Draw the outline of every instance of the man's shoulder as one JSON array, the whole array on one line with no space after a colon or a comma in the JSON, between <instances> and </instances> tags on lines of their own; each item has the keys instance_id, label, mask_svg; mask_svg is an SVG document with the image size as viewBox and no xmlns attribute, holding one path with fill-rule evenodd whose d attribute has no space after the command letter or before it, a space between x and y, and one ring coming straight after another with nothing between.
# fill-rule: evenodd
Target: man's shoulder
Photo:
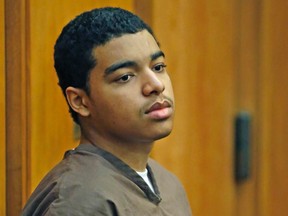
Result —
<instances>
[{"instance_id":1,"label":"man's shoulder","mask_svg":"<svg viewBox=\"0 0 288 216\"><path fill-rule=\"evenodd\" d=\"M74 187L78 185L85 185L85 188L94 187L95 183L99 184L102 180L103 182L109 176L117 173L117 171L112 164L99 155L88 152L73 152L73 150L65 153L65 157L50 171L48 173L44 178L40 184L40 186L43 181L45 185L53 183L57 184L60 189L63 187L65 188L70 187ZM93 181L90 180L93 179Z\"/></svg>"},{"instance_id":2,"label":"man's shoulder","mask_svg":"<svg viewBox=\"0 0 288 216\"><path fill-rule=\"evenodd\" d=\"M23 211L23 215L40 215L45 211L54 207L56 203L64 208L63 209L73 206L84 205L89 204L91 197L97 197L97 203L102 203L105 199L103 191L105 188L110 189L107 185L107 179L113 175L118 175L113 166L106 161L100 156L96 154L92 154L84 152L75 152L72 150L65 154L65 158L61 161L52 169L46 174L30 197Z\"/></svg>"}]
</instances>

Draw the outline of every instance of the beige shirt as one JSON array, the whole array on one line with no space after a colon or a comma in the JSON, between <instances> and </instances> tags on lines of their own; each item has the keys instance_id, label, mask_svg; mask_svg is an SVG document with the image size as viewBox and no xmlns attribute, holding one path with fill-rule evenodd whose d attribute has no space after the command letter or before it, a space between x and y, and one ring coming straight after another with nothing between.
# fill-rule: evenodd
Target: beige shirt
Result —
<instances>
[{"instance_id":1,"label":"beige shirt","mask_svg":"<svg viewBox=\"0 0 288 216\"><path fill-rule=\"evenodd\" d=\"M123 216L147 216L151 215L156 216L191 216L191 211L183 187L175 176L166 170L153 160L149 159L147 167L149 178L153 186L155 194L140 176L126 164L111 154L95 146L88 144L81 144L79 147L66 153L64 159L52 170L47 175L41 182L31 196L24 208L22 215L28 216L51 215L88 216L92 215Z\"/></svg>"}]
</instances>

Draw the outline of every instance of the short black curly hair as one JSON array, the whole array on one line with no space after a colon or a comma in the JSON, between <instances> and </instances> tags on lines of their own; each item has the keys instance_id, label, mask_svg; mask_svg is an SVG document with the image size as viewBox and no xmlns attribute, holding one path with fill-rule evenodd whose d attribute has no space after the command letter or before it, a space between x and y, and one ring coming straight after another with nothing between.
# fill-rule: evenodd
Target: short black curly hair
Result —
<instances>
[{"instance_id":1,"label":"short black curly hair","mask_svg":"<svg viewBox=\"0 0 288 216\"><path fill-rule=\"evenodd\" d=\"M103 8L100 8L85 12L81 14L67 24L63 29L54 46L54 64L58 77L60 86L64 95L66 96L65 89L70 86L83 89L90 95L89 78L90 71L97 65L97 57L95 58L92 54L93 49L98 46L103 45L112 39L119 37L125 34L132 34L144 30L146 30L156 39L151 28L136 15L124 9L111 7L107 7ZM79 124L78 114L69 107L69 110L74 121Z\"/></svg>"}]
</instances>

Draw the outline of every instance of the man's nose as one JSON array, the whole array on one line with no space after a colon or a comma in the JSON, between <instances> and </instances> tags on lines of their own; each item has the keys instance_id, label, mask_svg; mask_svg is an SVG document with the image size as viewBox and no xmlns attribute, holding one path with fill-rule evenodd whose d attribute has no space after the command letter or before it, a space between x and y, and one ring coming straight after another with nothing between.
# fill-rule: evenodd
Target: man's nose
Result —
<instances>
[{"instance_id":1,"label":"man's nose","mask_svg":"<svg viewBox=\"0 0 288 216\"><path fill-rule=\"evenodd\" d=\"M155 72L151 70L147 70L144 75L143 90L142 88L143 95L148 96L152 94L154 94L158 95L164 91L165 90L165 86L163 82L164 81L160 79L161 74L155 73Z\"/></svg>"}]
</instances>

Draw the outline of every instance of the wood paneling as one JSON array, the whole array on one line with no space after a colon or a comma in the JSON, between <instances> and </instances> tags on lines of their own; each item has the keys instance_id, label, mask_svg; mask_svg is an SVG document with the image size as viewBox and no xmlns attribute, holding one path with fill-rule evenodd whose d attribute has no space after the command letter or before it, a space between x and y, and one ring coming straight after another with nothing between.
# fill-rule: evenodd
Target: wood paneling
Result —
<instances>
[{"instance_id":1,"label":"wood paneling","mask_svg":"<svg viewBox=\"0 0 288 216\"><path fill-rule=\"evenodd\" d=\"M236 11L238 19L237 38L236 58L237 64L237 75L235 83L236 87L236 91L237 105L236 104L237 111L244 111L249 112L252 118L251 123L251 136L250 141L251 145L250 162L250 175L248 179L238 182L236 189L237 191L237 216L255 216L257 203L256 188L257 175L258 139L257 133L259 128L258 103L259 83L258 85L259 65L259 34L261 2L257 0L253 1L247 0L237 1L238 5Z\"/></svg>"},{"instance_id":2,"label":"wood paneling","mask_svg":"<svg viewBox=\"0 0 288 216\"><path fill-rule=\"evenodd\" d=\"M286 180L288 176L287 150L287 139L288 81L287 68L288 45L287 14L288 4L282 0L228 1L221 0L213 1L208 0L199 2L182 0L175 2L166 2L158 0L152 2L152 19L152 24L167 55L169 69L175 88L177 108L175 129L171 137L159 143L154 150L153 156L177 174L183 181L188 193L194 213L198 215L261 215L288 215L287 198L288 188ZM246 180L236 184L232 179L232 168L229 164L233 164L233 155L231 151L233 128L231 124L233 120L233 113L242 110L250 111L252 117L251 158L251 176ZM151 10L145 13L141 11L144 17L151 15Z\"/></svg>"},{"instance_id":3,"label":"wood paneling","mask_svg":"<svg viewBox=\"0 0 288 216\"><path fill-rule=\"evenodd\" d=\"M74 0L57 1L53 0L20 0L8 1L0 0L1 7L0 16L0 69L0 94L5 100L0 101L0 142L4 144L0 156L0 195L7 198L5 207L4 197L0 204L0 215L14 215L18 215L23 203L41 179L63 156L64 151L77 145L77 141L73 139L73 124L68 112L68 108L57 84L56 74L53 67L53 45L63 26L76 15L86 10L103 6L119 6L130 10L134 10L152 26L167 57L168 70L174 85L176 101L176 114L174 130L170 136L155 145L152 156L178 176L186 188L194 215L201 216L219 215L224 216L254 216L287 215L288 165L286 157L288 136L287 129L288 92L287 59L288 53L287 2L279 0L256 0L252 1L206 0L202 1L190 0L167 1L163 0L103 0L99 1L87 0L81 2ZM234 179L234 117L239 110L248 110L252 115L252 170L250 179L237 184ZM4 20L6 26L4 35ZM5 177L7 186L5 190Z\"/></svg>"},{"instance_id":4,"label":"wood paneling","mask_svg":"<svg viewBox=\"0 0 288 216\"><path fill-rule=\"evenodd\" d=\"M5 109L5 49L5 45L4 18L4 0L0 0L0 99L0 149L1 147L0 155L0 215L6 215L5 206L6 208L6 174L5 170L6 166L6 160L5 153L6 149L5 142Z\"/></svg>"},{"instance_id":5,"label":"wood paneling","mask_svg":"<svg viewBox=\"0 0 288 216\"><path fill-rule=\"evenodd\" d=\"M157 143L152 154L155 158L176 174L182 181L188 193L194 215L205 216L216 215L227 216L236 215L236 191L234 179L233 160L233 143L234 135L233 124L236 107L236 88L235 84L237 72L236 52L238 20L235 1L224 0L212 1L214 0L198 1L181 0L176 2L172 1L156 0L154 4L153 13L153 27L166 54L168 63L167 69L173 81L176 100L176 113L174 130L170 137Z\"/></svg>"},{"instance_id":6,"label":"wood paneling","mask_svg":"<svg viewBox=\"0 0 288 216\"><path fill-rule=\"evenodd\" d=\"M136 14L146 23L151 26L152 26L153 22L152 17L153 19L153 0L134 0L134 9Z\"/></svg>"},{"instance_id":7,"label":"wood paneling","mask_svg":"<svg viewBox=\"0 0 288 216\"><path fill-rule=\"evenodd\" d=\"M288 215L288 186L287 182L288 176L288 166L287 157L288 147L287 143L288 137L288 120L287 116L288 104L287 95L288 97L288 63L287 59L288 53L288 28L287 30L288 16L287 12L288 6L287 1L275 0L263 0L262 7L263 9L262 14L261 35L260 64L261 74L260 72L259 95L259 108L260 123L259 140L261 148L259 148L260 157L258 162L259 166L258 173L259 178L258 191L259 207L258 211L260 216L281 215Z\"/></svg>"},{"instance_id":8,"label":"wood paneling","mask_svg":"<svg viewBox=\"0 0 288 216\"><path fill-rule=\"evenodd\" d=\"M111 1L103 0L99 1L91 0L82 1L80 4L78 0L67 0L63 1L51 0L30 0L30 47L31 53L30 66L31 74L30 78L31 86L31 135L30 158L30 178L31 192L36 186L42 178L55 164L61 160L65 151L76 146L78 143L73 138L73 124L69 114L67 105L60 89L57 85L57 78L53 66L53 47L55 42L63 27L73 18L77 15L86 10L90 10L97 7L108 6L120 6L127 9L133 10L133 1L129 0L120 1L110 0Z\"/></svg>"},{"instance_id":9,"label":"wood paneling","mask_svg":"<svg viewBox=\"0 0 288 216\"><path fill-rule=\"evenodd\" d=\"M26 195L26 190L27 186L26 181L27 174L26 149L28 141L28 126L28 106L27 101L29 96L27 91L28 87L27 78L27 46L27 37L26 33L28 24L26 9L26 1L20 0L16 0L14 1L5 1L5 49L6 59L5 63L6 71L6 96L5 94L6 102L6 155L6 211L7 215L18 215Z\"/></svg>"}]
</instances>

